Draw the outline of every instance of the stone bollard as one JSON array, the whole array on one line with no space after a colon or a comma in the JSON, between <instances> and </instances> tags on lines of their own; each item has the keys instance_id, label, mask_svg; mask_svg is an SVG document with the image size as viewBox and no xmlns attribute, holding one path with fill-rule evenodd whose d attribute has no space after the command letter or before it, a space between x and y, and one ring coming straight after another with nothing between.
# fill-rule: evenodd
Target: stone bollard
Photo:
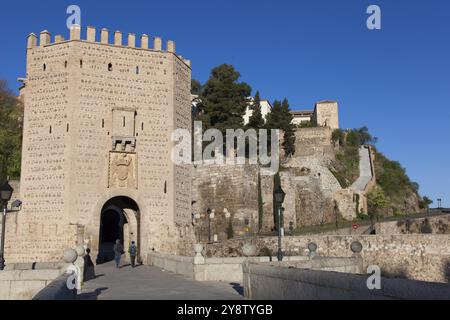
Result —
<instances>
[{"instance_id":1,"label":"stone bollard","mask_svg":"<svg viewBox=\"0 0 450 320\"><path fill-rule=\"evenodd\" d=\"M202 254L203 250L204 249L202 244L195 244L194 247L195 255L194 260L194 264L203 264L205 263L205 259Z\"/></svg>"},{"instance_id":2,"label":"stone bollard","mask_svg":"<svg viewBox=\"0 0 450 320\"><path fill-rule=\"evenodd\" d=\"M195 254L194 258L194 262L193 266L194 270L194 280L199 281L204 281L205 279L205 258L202 254L204 248L202 244L195 244L194 247Z\"/></svg>"},{"instance_id":3,"label":"stone bollard","mask_svg":"<svg viewBox=\"0 0 450 320\"><path fill-rule=\"evenodd\" d=\"M73 275L73 277L69 277L68 282L67 280L67 285L69 289L76 289L78 294L79 293L81 292L81 273L82 275L80 268L75 263L78 258L78 252L73 249L69 249L64 252L63 257L64 262L68 263L69 264L67 268L66 269L65 273Z\"/></svg>"},{"instance_id":4,"label":"stone bollard","mask_svg":"<svg viewBox=\"0 0 450 320\"><path fill-rule=\"evenodd\" d=\"M77 258L75 262L75 266L76 265L80 268L81 274L80 272L81 282L82 284L84 281L83 277L84 271L84 261L85 249L83 245L78 245L75 248L76 253L77 251Z\"/></svg>"},{"instance_id":5,"label":"stone bollard","mask_svg":"<svg viewBox=\"0 0 450 320\"><path fill-rule=\"evenodd\" d=\"M314 259L317 255L317 244L313 242L312 242L308 244L309 255L308 255L310 260Z\"/></svg>"},{"instance_id":6,"label":"stone bollard","mask_svg":"<svg viewBox=\"0 0 450 320\"><path fill-rule=\"evenodd\" d=\"M243 245L242 251L244 256L248 258L250 257L254 257L256 254L256 250L257 252L256 246L250 243L247 243Z\"/></svg>"},{"instance_id":7,"label":"stone bollard","mask_svg":"<svg viewBox=\"0 0 450 320\"><path fill-rule=\"evenodd\" d=\"M361 273L364 273L363 266L363 259L361 253L363 249L363 248L362 244L358 241L354 241L353 243L352 241L350 248L353 253L353 257L357 260L358 266L360 270Z\"/></svg>"}]
</instances>

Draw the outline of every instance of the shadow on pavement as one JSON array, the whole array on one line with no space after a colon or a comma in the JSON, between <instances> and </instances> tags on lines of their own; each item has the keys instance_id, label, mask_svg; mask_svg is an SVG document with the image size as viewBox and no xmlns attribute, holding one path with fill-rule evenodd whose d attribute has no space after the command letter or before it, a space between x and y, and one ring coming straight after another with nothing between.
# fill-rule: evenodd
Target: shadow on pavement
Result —
<instances>
[{"instance_id":1,"label":"shadow on pavement","mask_svg":"<svg viewBox=\"0 0 450 320\"><path fill-rule=\"evenodd\" d=\"M107 290L109 288L103 287L101 288L99 288L91 292L83 293L79 294L77 298L77 300L97 300L98 297L102 292L103 291Z\"/></svg>"},{"instance_id":2,"label":"shadow on pavement","mask_svg":"<svg viewBox=\"0 0 450 320\"><path fill-rule=\"evenodd\" d=\"M241 284L235 283L230 283L230 284L232 287L239 295L244 296L244 289Z\"/></svg>"}]
</instances>

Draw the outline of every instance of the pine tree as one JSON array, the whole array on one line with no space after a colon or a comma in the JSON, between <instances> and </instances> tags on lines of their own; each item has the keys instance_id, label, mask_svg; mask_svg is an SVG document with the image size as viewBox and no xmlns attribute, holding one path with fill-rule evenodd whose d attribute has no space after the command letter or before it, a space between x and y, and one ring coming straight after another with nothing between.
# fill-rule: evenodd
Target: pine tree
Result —
<instances>
[{"instance_id":1,"label":"pine tree","mask_svg":"<svg viewBox=\"0 0 450 320\"><path fill-rule=\"evenodd\" d=\"M192 79L191 82L191 94L195 95L199 95L201 92L202 87L201 83L197 80L196 79Z\"/></svg>"},{"instance_id":2,"label":"pine tree","mask_svg":"<svg viewBox=\"0 0 450 320\"><path fill-rule=\"evenodd\" d=\"M259 91L257 91L254 98L252 107L253 109L253 113L251 117L249 118L249 122L247 125L248 128L252 128L256 130L263 128L265 123L263 117L262 118L261 105L261 101Z\"/></svg>"},{"instance_id":3,"label":"pine tree","mask_svg":"<svg viewBox=\"0 0 450 320\"><path fill-rule=\"evenodd\" d=\"M292 123L293 117L290 111L288 100L284 98L283 102L277 101L279 100L274 101L272 111L268 114L267 119L266 125L267 129L278 129L284 131L284 137L283 148L286 156L294 155L295 151L295 127Z\"/></svg>"},{"instance_id":4,"label":"pine tree","mask_svg":"<svg viewBox=\"0 0 450 320\"><path fill-rule=\"evenodd\" d=\"M288 100L284 99L282 103L282 115L284 130L284 138L283 147L285 152L285 156L292 156L295 152L295 127L292 122L293 118L290 108Z\"/></svg>"},{"instance_id":5,"label":"pine tree","mask_svg":"<svg viewBox=\"0 0 450 320\"><path fill-rule=\"evenodd\" d=\"M271 112L267 115L266 124L267 129L282 129L282 120L281 122L282 117L281 102L277 100L274 100Z\"/></svg>"},{"instance_id":6,"label":"pine tree","mask_svg":"<svg viewBox=\"0 0 450 320\"><path fill-rule=\"evenodd\" d=\"M237 82L240 77L240 73L236 71L232 65L224 64L212 69L210 78L204 85L200 94L200 103L199 107L201 111L200 120L203 121L204 129L215 128L225 133L225 129L235 129L243 127L243 119L248 103L248 97L251 92L251 87L247 84L243 82Z\"/></svg>"}]
</instances>

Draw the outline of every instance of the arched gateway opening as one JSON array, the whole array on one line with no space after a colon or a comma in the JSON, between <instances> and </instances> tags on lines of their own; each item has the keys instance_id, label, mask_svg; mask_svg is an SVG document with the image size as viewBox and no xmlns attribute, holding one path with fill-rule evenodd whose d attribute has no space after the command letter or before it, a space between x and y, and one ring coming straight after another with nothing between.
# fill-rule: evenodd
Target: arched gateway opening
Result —
<instances>
[{"instance_id":1,"label":"arched gateway opening","mask_svg":"<svg viewBox=\"0 0 450 320\"><path fill-rule=\"evenodd\" d=\"M124 247L126 253L131 242L131 241L135 241L138 248L138 262L139 260L139 243L140 235L139 220L140 216L139 212L139 208L136 202L131 198L123 196L115 197L107 201L102 208L100 218L99 242L98 253L96 263L101 264L114 260L114 253L113 248L117 239L119 239ZM122 259L127 260L129 255L125 254Z\"/></svg>"}]
</instances>

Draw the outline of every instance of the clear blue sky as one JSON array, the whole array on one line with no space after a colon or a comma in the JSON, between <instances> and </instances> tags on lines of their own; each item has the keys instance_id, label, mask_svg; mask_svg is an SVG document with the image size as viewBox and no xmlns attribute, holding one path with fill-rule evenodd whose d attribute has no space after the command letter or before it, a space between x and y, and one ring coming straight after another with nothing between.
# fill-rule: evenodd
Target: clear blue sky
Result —
<instances>
[{"instance_id":1,"label":"clear blue sky","mask_svg":"<svg viewBox=\"0 0 450 320\"><path fill-rule=\"evenodd\" d=\"M223 63L233 64L242 75L242 79L269 100L288 98L294 108L312 108L315 102L324 99L334 99L340 102L341 127L346 128L368 126L371 132L379 138L378 148L392 159L400 161L412 179L420 184L422 194L444 199L444 205L450 206L450 172L448 168L450 155L450 0L372 0L319 0L299 1L249 0L134 1L60 1L2 1L0 14L1 40L0 78L7 79L14 90L18 89L17 76L25 76L25 51L27 34L48 29L52 34L61 33L68 36L66 8L71 4L80 5L82 12L82 27L89 25L139 34L157 35L176 41L178 53L192 60L193 77L204 82L213 66ZM369 31L366 27L366 8L373 3L382 8L382 31Z\"/></svg>"}]
</instances>

